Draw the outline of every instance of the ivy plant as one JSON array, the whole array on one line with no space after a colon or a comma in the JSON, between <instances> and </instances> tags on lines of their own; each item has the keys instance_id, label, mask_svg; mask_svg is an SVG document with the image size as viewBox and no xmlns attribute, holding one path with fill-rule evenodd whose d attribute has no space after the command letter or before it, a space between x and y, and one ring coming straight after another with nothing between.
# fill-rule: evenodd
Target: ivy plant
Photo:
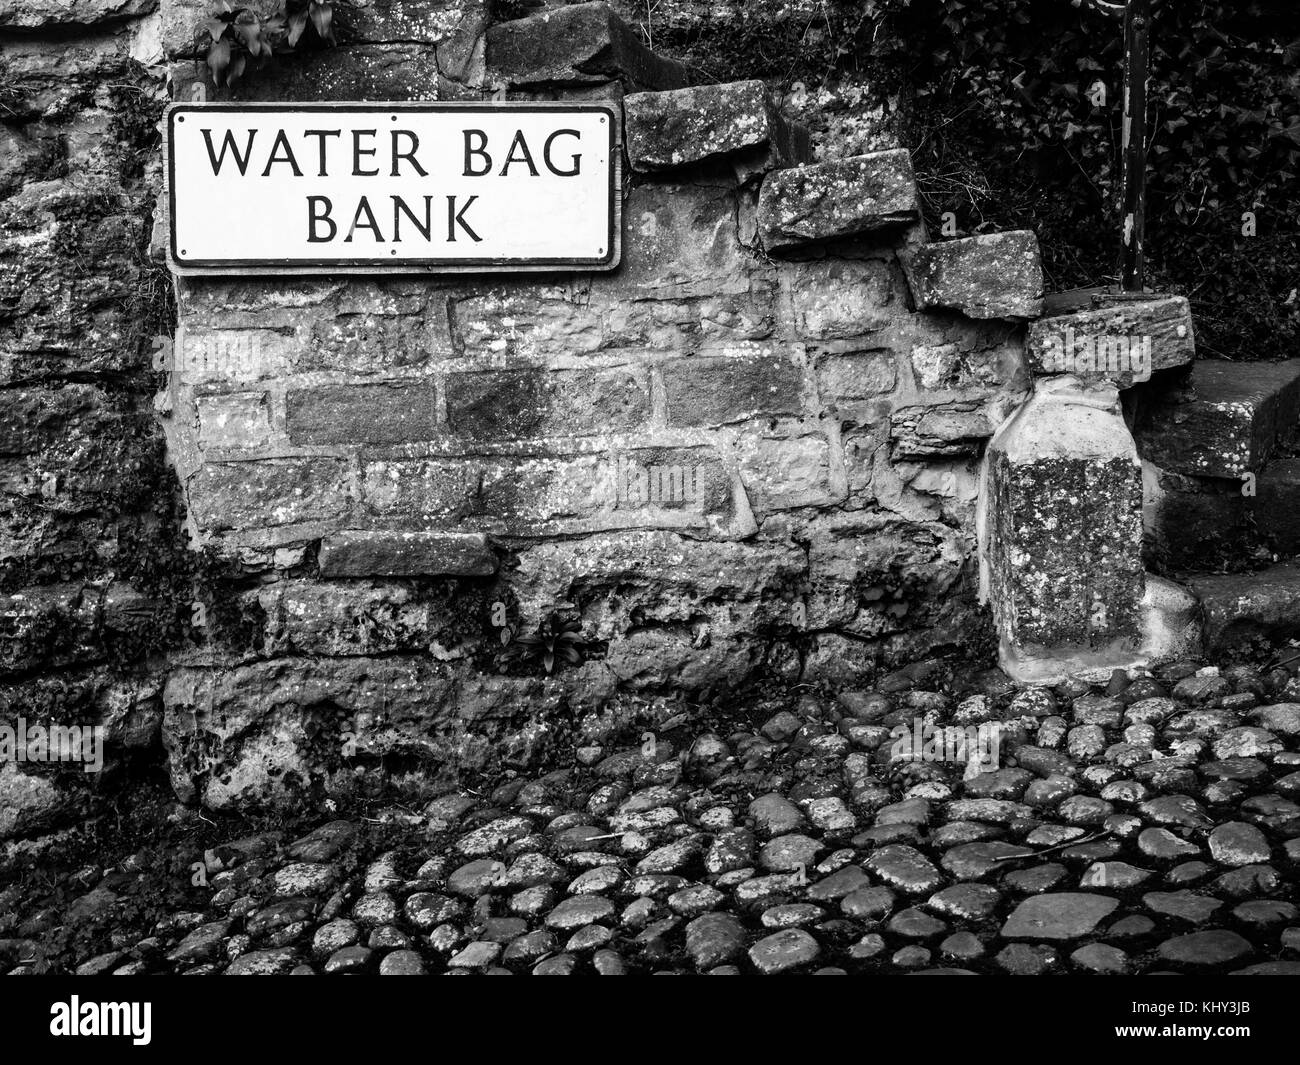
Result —
<instances>
[{"instance_id":1,"label":"ivy plant","mask_svg":"<svg viewBox=\"0 0 1300 1065\"><path fill-rule=\"evenodd\" d=\"M335 11L345 0L278 0L270 7L233 6L228 0L221 0L221 8L210 16L203 25L203 33L207 43L206 62L217 85L230 87L250 70L264 65L276 55L293 52L306 42L335 43Z\"/></svg>"}]
</instances>

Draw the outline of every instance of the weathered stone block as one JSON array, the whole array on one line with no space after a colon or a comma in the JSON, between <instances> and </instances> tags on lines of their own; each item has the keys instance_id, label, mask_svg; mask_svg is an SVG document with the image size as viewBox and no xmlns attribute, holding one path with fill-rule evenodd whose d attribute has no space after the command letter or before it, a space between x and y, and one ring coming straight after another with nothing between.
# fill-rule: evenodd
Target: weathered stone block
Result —
<instances>
[{"instance_id":1,"label":"weathered stone block","mask_svg":"<svg viewBox=\"0 0 1300 1065\"><path fill-rule=\"evenodd\" d=\"M363 497L368 508L378 515L409 518L446 525L476 511L480 471L475 463L464 460L371 461L363 466Z\"/></svg>"},{"instance_id":2,"label":"weathered stone block","mask_svg":"<svg viewBox=\"0 0 1300 1065\"><path fill-rule=\"evenodd\" d=\"M812 506L827 506L843 500L846 493L844 477L827 436L822 433L801 431L796 424L786 432L747 432L738 442L741 478L753 508L759 516L772 511Z\"/></svg>"},{"instance_id":3,"label":"weathered stone block","mask_svg":"<svg viewBox=\"0 0 1300 1065\"><path fill-rule=\"evenodd\" d=\"M1192 591L1199 597L1205 620L1205 652L1209 655L1219 655L1226 651L1245 649L1255 640L1261 637L1275 641L1300 635L1300 565L1285 563L1252 573L1239 573L1198 577L1191 581Z\"/></svg>"},{"instance_id":4,"label":"weathered stone block","mask_svg":"<svg viewBox=\"0 0 1300 1065\"><path fill-rule=\"evenodd\" d=\"M732 189L714 186L652 184L633 187L624 207L626 231L622 269L616 274L592 279L592 295L608 296L617 301L652 296L681 298L747 291L754 268L752 253L740 243L736 222L736 197Z\"/></svg>"},{"instance_id":5,"label":"weathered stone block","mask_svg":"<svg viewBox=\"0 0 1300 1065\"><path fill-rule=\"evenodd\" d=\"M210 39L203 28L210 6L203 0L159 0L159 10L161 41L165 59L173 59L205 55Z\"/></svg>"},{"instance_id":6,"label":"weathered stone block","mask_svg":"<svg viewBox=\"0 0 1300 1065\"><path fill-rule=\"evenodd\" d=\"M101 33L84 38L46 40L15 36L6 37L4 52L0 54L0 85L4 86L5 117L7 121L26 121L39 118L69 118L93 107L98 87L118 78L129 85L137 76L123 46L125 35L117 39Z\"/></svg>"},{"instance_id":7,"label":"weathered stone block","mask_svg":"<svg viewBox=\"0 0 1300 1065\"><path fill-rule=\"evenodd\" d=\"M760 415L790 415L800 412L804 378L803 370L787 357L724 358L702 357L677 360L663 365L663 376L669 424L677 426L702 426L727 424Z\"/></svg>"},{"instance_id":8,"label":"weathered stone block","mask_svg":"<svg viewBox=\"0 0 1300 1065\"><path fill-rule=\"evenodd\" d=\"M882 260L847 261L830 260L796 264L790 282L795 327L801 337L811 340L831 340L870 336L888 328L906 313L901 286L890 263Z\"/></svg>"},{"instance_id":9,"label":"weathered stone block","mask_svg":"<svg viewBox=\"0 0 1300 1065\"><path fill-rule=\"evenodd\" d=\"M8 125L0 125L0 196L7 195L26 181L41 180L49 176L45 171L49 166L42 166L42 160L48 156L47 163L53 163L55 153L46 149L39 141Z\"/></svg>"},{"instance_id":10,"label":"weathered stone block","mask_svg":"<svg viewBox=\"0 0 1300 1065\"><path fill-rule=\"evenodd\" d=\"M486 576L496 571L496 560L483 534L403 532L367 532L345 531L328 536L322 543L319 556L321 577L350 576L433 576L439 575Z\"/></svg>"},{"instance_id":11,"label":"weathered stone block","mask_svg":"<svg viewBox=\"0 0 1300 1065\"><path fill-rule=\"evenodd\" d=\"M197 397L196 405L199 421L198 439L202 448L256 449L267 445L271 434L269 398L267 392L245 392Z\"/></svg>"},{"instance_id":12,"label":"weathered stone block","mask_svg":"<svg viewBox=\"0 0 1300 1065\"><path fill-rule=\"evenodd\" d=\"M1041 385L1035 395L997 434L988 449L984 541L984 582L1001 642L1004 669L1028 668L1034 661L1054 659L1059 668L1133 659L1141 646L1141 606L1145 592L1141 555L1141 468L1112 385L1086 391L1075 379L1063 377Z\"/></svg>"},{"instance_id":13,"label":"weathered stone block","mask_svg":"<svg viewBox=\"0 0 1300 1065\"><path fill-rule=\"evenodd\" d=\"M1189 303L1181 296L1138 301L1125 300L1112 305L1041 318L1029 325L1026 355L1027 367L1035 374L1071 373L1085 380L1109 380L1124 388L1148 379L1152 373L1185 365L1195 358L1194 328Z\"/></svg>"},{"instance_id":14,"label":"weathered stone block","mask_svg":"<svg viewBox=\"0 0 1300 1065\"><path fill-rule=\"evenodd\" d=\"M1144 463L1144 519L1148 540L1148 567L1188 572L1212 572L1234 567L1242 558L1300 555L1300 460L1290 459L1271 462L1257 478L1254 495L1247 494L1248 484L1221 478L1193 477L1162 470L1150 463Z\"/></svg>"},{"instance_id":15,"label":"weathered stone block","mask_svg":"<svg viewBox=\"0 0 1300 1065\"><path fill-rule=\"evenodd\" d=\"M936 622L947 599L953 599L970 548L958 533L935 522L914 522L891 516L846 516L815 527L808 551L810 590L808 601L808 624L811 629L832 629L860 637L875 638L925 627Z\"/></svg>"},{"instance_id":16,"label":"weathered stone block","mask_svg":"<svg viewBox=\"0 0 1300 1065\"><path fill-rule=\"evenodd\" d=\"M56 780L6 760L0 764L0 840L39 832L50 828L67 802Z\"/></svg>"},{"instance_id":17,"label":"weathered stone block","mask_svg":"<svg viewBox=\"0 0 1300 1065\"><path fill-rule=\"evenodd\" d=\"M344 40L379 44L402 43L438 44L455 37L473 33L475 27L481 30L488 18L488 3L484 0L353 0L348 8L338 12L339 22L338 35Z\"/></svg>"},{"instance_id":18,"label":"weathered stone block","mask_svg":"<svg viewBox=\"0 0 1300 1065\"><path fill-rule=\"evenodd\" d=\"M358 0L350 8L336 10L339 40L351 43L404 44L436 45L439 73L454 82L444 84L442 96L456 83L476 86L481 83L483 71L484 34L490 19L489 0Z\"/></svg>"},{"instance_id":19,"label":"weathered stone block","mask_svg":"<svg viewBox=\"0 0 1300 1065\"><path fill-rule=\"evenodd\" d=\"M818 362L818 378L819 392L822 402L833 408L841 404L876 398L893 390L897 381L897 365L893 352L886 350L822 356Z\"/></svg>"},{"instance_id":20,"label":"weathered stone block","mask_svg":"<svg viewBox=\"0 0 1300 1065\"><path fill-rule=\"evenodd\" d=\"M487 64L490 84L525 87L562 83L598 83L618 79L630 88L650 90L674 89L690 84L689 72L680 63L654 55L643 45L632 29L603 3L583 3L545 11L529 17L495 24L487 32Z\"/></svg>"},{"instance_id":21,"label":"weathered stone block","mask_svg":"<svg viewBox=\"0 0 1300 1065\"><path fill-rule=\"evenodd\" d=\"M891 435L894 459L933 458L977 454L983 441L993 435L994 427L982 405L977 402L965 402L932 407L904 407L894 412L891 418Z\"/></svg>"},{"instance_id":22,"label":"weathered stone block","mask_svg":"<svg viewBox=\"0 0 1300 1065\"><path fill-rule=\"evenodd\" d=\"M89 385L68 384L60 388L0 390L0 454L11 455L30 454L50 445L77 424L88 425L94 432L94 424L108 413L101 390Z\"/></svg>"},{"instance_id":23,"label":"weathered stone block","mask_svg":"<svg viewBox=\"0 0 1300 1065\"><path fill-rule=\"evenodd\" d=\"M456 341L467 358L487 360L513 357L536 358L550 354L591 352L602 347L602 315L595 313L565 289L526 286L497 289L490 292L454 298L452 305L456 329Z\"/></svg>"},{"instance_id":24,"label":"weathered stone block","mask_svg":"<svg viewBox=\"0 0 1300 1065\"><path fill-rule=\"evenodd\" d=\"M37 587L0 597L0 673L22 673L45 664L69 664L73 662L90 662L102 656L102 650L94 646L95 622L100 596L80 583L68 582Z\"/></svg>"},{"instance_id":25,"label":"weathered stone block","mask_svg":"<svg viewBox=\"0 0 1300 1065\"><path fill-rule=\"evenodd\" d=\"M161 457L161 435L155 419L127 394L82 384L68 384L59 389L14 391L0 390L0 396L9 397L8 423L0 437L0 457L9 452L17 457L0 459L0 513L13 513L21 500L36 504L45 515L67 516L146 505L154 502Z\"/></svg>"},{"instance_id":26,"label":"weathered stone block","mask_svg":"<svg viewBox=\"0 0 1300 1065\"><path fill-rule=\"evenodd\" d=\"M260 612L265 618L263 651L272 656L299 654L339 656L427 652L451 613L448 599L429 587L415 588L409 580L346 580L280 580L248 592L249 612Z\"/></svg>"},{"instance_id":27,"label":"weathered stone block","mask_svg":"<svg viewBox=\"0 0 1300 1065\"><path fill-rule=\"evenodd\" d=\"M431 440L443 434L437 422L436 389L429 383L392 382L383 384L336 385L288 390L286 424L290 442L297 445L348 443L393 444Z\"/></svg>"},{"instance_id":28,"label":"weathered stone block","mask_svg":"<svg viewBox=\"0 0 1300 1065\"><path fill-rule=\"evenodd\" d=\"M705 529L719 536L747 535L754 531L753 519L740 486L713 448L703 447L646 447L591 454L519 456L465 459L393 460L366 464L364 491L369 510L388 525L474 529L501 535L551 535L638 526Z\"/></svg>"},{"instance_id":29,"label":"weathered stone block","mask_svg":"<svg viewBox=\"0 0 1300 1065\"><path fill-rule=\"evenodd\" d=\"M900 255L918 308L948 308L958 310L972 318L1034 318L1041 312L1043 301L1043 281L1038 240L1031 231L1013 231L925 245Z\"/></svg>"},{"instance_id":30,"label":"weathered stone block","mask_svg":"<svg viewBox=\"0 0 1300 1065\"><path fill-rule=\"evenodd\" d=\"M299 368L337 370L354 374L380 373L418 367L432 359L453 357L454 353L447 315L439 300L432 308L384 313L341 313L326 317L313 317L308 328L299 328L308 335L296 360Z\"/></svg>"},{"instance_id":31,"label":"weathered stone block","mask_svg":"<svg viewBox=\"0 0 1300 1065\"><path fill-rule=\"evenodd\" d=\"M734 516L732 481L716 451L711 448L638 448L616 452L614 467L614 510L622 514L645 515L645 524L668 525L706 524L710 519L724 523ZM696 522L664 520L663 512L699 518Z\"/></svg>"},{"instance_id":32,"label":"weathered stone block","mask_svg":"<svg viewBox=\"0 0 1300 1065\"><path fill-rule=\"evenodd\" d=\"M518 458L487 461L483 464L479 508L481 513L505 533L525 534L553 523L591 518L609 506L614 496L614 469L604 456L579 455L539 458Z\"/></svg>"},{"instance_id":33,"label":"weathered stone block","mask_svg":"<svg viewBox=\"0 0 1300 1065\"><path fill-rule=\"evenodd\" d=\"M780 297L773 282L755 279L747 290L686 298L617 298L613 292L602 292L600 300L574 314L575 320L579 320L584 310L599 316L602 330L602 349L643 348L664 351L701 350L736 347L745 342L769 338L775 331Z\"/></svg>"},{"instance_id":34,"label":"weathered stone block","mask_svg":"<svg viewBox=\"0 0 1300 1065\"><path fill-rule=\"evenodd\" d=\"M801 680L824 684L840 688L854 686L874 676L882 659L884 650L880 643L844 636L830 631L813 634Z\"/></svg>"},{"instance_id":35,"label":"weathered stone block","mask_svg":"<svg viewBox=\"0 0 1300 1065\"><path fill-rule=\"evenodd\" d=\"M20 835L30 838L95 814L97 798L122 766L124 754L156 747L161 719L160 684L155 678L124 678L103 667L88 671L69 669L50 670L47 660L48 676L19 678L0 689L0 723L14 730L5 736L4 757L0 764L0 841ZM39 729L44 731L45 752L62 751L62 761L42 761L27 743L41 744ZM24 859L10 852L10 862ZM29 753L25 758L17 749L26 747Z\"/></svg>"},{"instance_id":36,"label":"weathered stone block","mask_svg":"<svg viewBox=\"0 0 1300 1065\"><path fill-rule=\"evenodd\" d=\"M661 92L633 94L625 98L625 139L630 163L635 170L652 172L728 158L743 179L768 170L786 168L812 160L811 140L805 127L784 120L762 81L754 80Z\"/></svg>"},{"instance_id":37,"label":"weathered stone block","mask_svg":"<svg viewBox=\"0 0 1300 1065\"><path fill-rule=\"evenodd\" d=\"M422 759L431 773L466 752L454 698L455 686L448 667L424 657L376 659L287 658L226 669L180 669L170 674L164 692L163 743L173 786L181 800L219 809L244 804L284 802L324 773L309 731L315 729L337 751L342 750L347 732L354 738L356 754L375 757L396 752ZM324 717L319 707L332 708Z\"/></svg>"},{"instance_id":38,"label":"weathered stone block","mask_svg":"<svg viewBox=\"0 0 1300 1065\"><path fill-rule=\"evenodd\" d=\"M271 379L287 375L293 368L300 346L293 337L275 330L251 328L213 329L181 325L174 340L172 363L161 368L174 371L182 384L239 383Z\"/></svg>"},{"instance_id":39,"label":"weathered stone block","mask_svg":"<svg viewBox=\"0 0 1300 1065\"><path fill-rule=\"evenodd\" d=\"M37 377L49 374L122 372L144 366L144 323L129 310L138 299L140 268L134 251L141 237L141 221L127 197L69 181L46 181L29 184L0 204L0 350L19 356L22 376Z\"/></svg>"},{"instance_id":40,"label":"weathered stone block","mask_svg":"<svg viewBox=\"0 0 1300 1065\"><path fill-rule=\"evenodd\" d=\"M767 176L761 188L758 209L759 236L769 251L901 227L919 219L919 201L908 151L900 149L778 171Z\"/></svg>"},{"instance_id":41,"label":"weathered stone block","mask_svg":"<svg viewBox=\"0 0 1300 1065\"><path fill-rule=\"evenodd\" d=\"M202 467L188 479L187 491L190 509L201 528L207 532L284 525L334 518L345 514L350 505L345 466L338 460L327 458L306 458L212 463Z\"/></svg>"},{"instance_id":42,"label":"weathered stone block","mask_svg":"<svg viewBox=\"0 0 1300 1065\"><path fill-rule=\"evenodd\" d=\"M701 611L712 610L710 604L728 604L716 612L715 637L742 631L746 623L758 626L789 622L793 600L806 584L807 557L798 544L777 542L711 542L664 531L624 531L536 544L522 552L512 584L520 605L520 616L534 624L541 621L557 602L573 602L591 619L590 630L596 639L611 639L641 624L681 627L687 631Z\"/></svg>"},{"instance_id":43,"label":"weathered stone block","mask_svg":"<svg viewBox=\"0 0 1300 1065\"><path fill-rule=\"evenodd\" d=\"M515 439L543 436L577 436L627 431L643 423L649 413L649 397L645 382L629 371L568 371L523 370L517 371L493 371L449 374L446 385L448 418L451 431L475 441Z\"/></svg>"},{"instance_id":44,"label":"weathered stone block","mask_svg":"<svg viewBox=\"0 0 1300 1065\"><path fill-rule=\"evenodd\" d=\"M62 0L58 3L42 3L37 0L10 0L0 11L0 29L30 32L44 31L50 35L65 33L71 29L85 29L124 22L150 13L157 8L159 0Z\"/></svg>"},{"instance_id":45,"label":"weathered stone block","mask_svg":"<svg viewBox=\"0 0 1300 1065\"><path fill-rule=\"evenodd\" d=\"M991 326L998 332L991 336L980 330L967 330L967 335L956 343L918 343L911 346L910 358L917 385L926 392L958 391L985 394L1008 389L1019 391L1029 383L1022 373L1023 334L1019 327L1000 322Z\"/></svg>"},{"instance_id":46,"label":"weathered stone block","mask_svg":"<svg viewBox=\"0 0 1300 1065\"><path fill-rule=\"evenodd\" d=\"M1278 363L1235 363L1205 360L1194 363L1191 380L1196 397L1188 402L1175 395L1150 410L1136 428L1141 455L1164 469L1191 475L1237 478L1260 469L1281 444L1293 438L1300 420L1300 358Z\"/></svg>"}]
</instances>

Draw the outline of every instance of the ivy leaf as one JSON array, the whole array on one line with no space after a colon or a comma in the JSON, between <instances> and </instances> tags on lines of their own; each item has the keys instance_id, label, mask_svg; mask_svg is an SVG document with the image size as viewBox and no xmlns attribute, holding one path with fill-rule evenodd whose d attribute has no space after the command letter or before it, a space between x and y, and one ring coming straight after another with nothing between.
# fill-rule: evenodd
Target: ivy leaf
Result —
<instances>
[{"instance_id":1,"label":"ivy leaf","mask_svg":"<svg viewBox=\"0 0 1300 1065\"><path fill-rule=\"evenodd\" d=\"M328 3L321 3L316 0L312 0L309 10L311 21L318 35L324 40L332 41L332 5Z\"/></svg>"},{"instance_id":2,"label":"ivy leaf","mask_svg":"<svg viewBox=\"0 0 1300 1065\"><path fill-rule=\"evenodd\" d=\"M207 21L204 27L212 42L218 41L224 33L227 25L223 20L213 18Z\"/></svg>"},{"instance_id":3,"label":"ivy leaf","mask_svg":"<svg viewBox=\"0 0 1300 1065\"><path fill-rule=\"evenodd\" d=\"M243 74L246 66L246 57L242 53L235 56L230 64L226 82L227 86L232 86L235 81Z\"/></svg>"},{"instance_id":4,"label":"ivy leaf","mask_svg":"<svg viewBox=\"0 0 1300 1065\"><path fill-rule=\"evenodd\" d=\"M221 85L223 72L231 65L231 49L230 42L224 38L215 41L209 49L206 58L207 65L211 71L216 84Z\"/></svg>"},{"instance_id":5,"label":"ivy leaf","mask_svg":"<svg viewBox=\"0 0 1300 1065\"><path fill-rule=\"evenodd\" d=\"M308 13L305 9L296 13L290 17L287 38L287 44L291 47L295 46L305 30L308 22Z\"/></svg>"},{"instance_id":6,"label":"ivy leaf","mask_svg":"<svg viewBox=\"0 0 1300 1065\"><path fill-rule=\"evenodd\" d=\"M253 12L244 9L235 22L235 31L247 49L250 55L255 58L259 55L262 47L260 22Z\"/></svg>"},{"instance_id":7,"label":"ivy leaf","mask_svg":"<svg viewBox=\"0 0 1300 1065\"><path fill-rule=\"evenodd\" d=\"M1271 135L1275 138L1279 138L1288 140L1300 146L1300 123L1296 123L1286 128L1277 130Z\"/></svg>"}]
</instances>

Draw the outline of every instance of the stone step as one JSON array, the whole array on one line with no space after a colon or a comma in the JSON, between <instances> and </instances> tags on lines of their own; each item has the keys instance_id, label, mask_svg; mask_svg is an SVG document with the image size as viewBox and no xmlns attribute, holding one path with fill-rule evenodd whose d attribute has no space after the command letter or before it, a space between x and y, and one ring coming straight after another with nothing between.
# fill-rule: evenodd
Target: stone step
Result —
<instances>
[{"instance_id":1,"label":"stone step","mask_svg":"<svg viewBox=\"0 0 1300 1065\"><path fill-rule=\"evenodd\" d=\"M920 222L920 204L909 152L904 149L895 149L775 171L763 181L758 204L758 229L763 245L770 252L910 227Z\"/></svg>"},{"instance_id":2,"label":"stone step","mask_svg":"<svg viewBox=\"0 0 1300 1065\"><path fill-rule=\"evenodd\" d=\"M495 24L488 29L486 37L487 80L493 87L514 88L562 87L572 89L618 82L628 91L650 91L682 88L691 82L690 72L680 62L657 55L644 46L633 29L605 3L589 2L544 11L530 16Z\"/></svg>"},{"instance_id":3,"label":"stone step","mask_svg":"<svg viewBox=\"0 0 1300 1065\"><path fill-rule=\"evenodd\" d=\"M917 309L956 310L971 318L1033 319L1041 315L1043 308L1043 280L1040 248L1036 235L1030 231L1008 231L922 245L899 254Z\"/></svg>"},{"instance_id":4,"label":"stone step","mask_svg":"<svg viewBox=\"0 0 1300 1065\"><path fill-rule=\"evenodd\" d=\"M1278 363L1232 363L1220 361L1201 361L1194 364L1190 383L1194 399L1174 394L1145 410L1135 430L1140 456L1165 470L1189 475L1239 479L1246 473L1259 473L1270 457L1292 436L1300 419L1300 358Z\"/></svg>"},{"instance_id":5,"label":"stone step","mask_svg":"<svg viewBox=\"0 0 1300 1065\"><path fill-rule=\"evenodd\" d=\"M640 172L668 171L709 162L729 162L741 182L765 171L788 168L812 161L810 132L803 125L790 121L780 112L762 80L750 80L698 87L628 95L624 100L626 149L632 168Z\"/></svg>"},{"instance_id":6,"label":"stone step","mask_svg":"<svg viewBox=\"0 0 1300 1065\"><path fill-rule=\"evenodd\" d=\"M1036 376L1068 373L1090 381L1111 381L1123 389L1150 379L1153 374L1191 364L1195 357L1194 329L1189 303L1184 297L1153 294L1143 298L1120 297L1105 290L1092 289L1053 293L1044 299L1044 316L1030 324L1026 350L1027 367Z\"/></svg>"},{"instance_id":7,"label":"stone step","mask_svg":"<svg viewBox=\"0 0 1300 1065\"><path fill-rule=\"evenodd\" d=\"M1201 601L1204 620L1204 643L1207 656L1246 649L1253 641L1261 637L1273 642L1300 635L1300 564L1292 562L1277 565L1252 573L1218 574L1192 578L1189 583L1192 591Z\"/></svg>"},{"instance_id":8,"label":"stone step","mask_svg":"<svg viewBox=\"0 0 1300 1065\"><path fill-rule=\"evenodd\" d=\"M1254 495L1248 494L1249 484L1215 478L1190 477L1163 471L1148 464L1146 471L1146 525L1149 564L1181 570L1206 570L1252 557L1300 555L1300 458L1287 457L1271 461L1255 480Z\"/></svg>"}]
</instances>

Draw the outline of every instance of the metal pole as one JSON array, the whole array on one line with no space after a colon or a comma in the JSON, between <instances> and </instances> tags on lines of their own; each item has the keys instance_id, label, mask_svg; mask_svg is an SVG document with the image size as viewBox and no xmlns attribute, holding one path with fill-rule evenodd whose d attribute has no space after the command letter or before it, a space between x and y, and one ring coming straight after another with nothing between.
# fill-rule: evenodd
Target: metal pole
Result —
<instances>
[{"instance_id":1,"label":"metal pole","mask_svg":"<svg viewBox=\"0 0 1300 1065\"><path fill-rule=\"evenodd\" d=\"M1122 144L1122 246L1120 274L1122 291L1139 293L1143 290L1145 273L1146 157L1147 133L1147 92L1149 57L1151 0L1128 0L1124 18L1124 57L1125 69Z\"/></svg>"}]
</instances>

